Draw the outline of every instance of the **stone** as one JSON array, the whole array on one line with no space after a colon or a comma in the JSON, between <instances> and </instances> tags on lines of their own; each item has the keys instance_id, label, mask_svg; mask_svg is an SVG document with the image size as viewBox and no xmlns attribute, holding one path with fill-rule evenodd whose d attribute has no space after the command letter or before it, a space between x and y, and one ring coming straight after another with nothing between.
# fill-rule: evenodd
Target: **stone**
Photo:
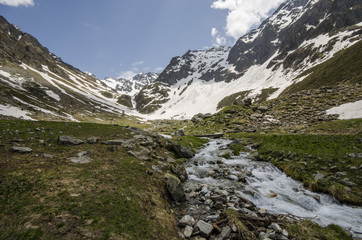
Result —
<instances>
[{"instance_id":1,"label":"stone","mask_svg":"<svg viewBox=\"0 0 362 240\"><path fill-rule=\"evenodd\" d=\"M338 172L334 175L336 175L336 177L340 177L348 175L347 174L347 172Z\"/></svg>"},{"instance_id":2,"label":"stone","mask_svg":"<svg viewBox=\"0 0 362 240\"><path fill-rule=\"evenodd\" d=\"M168 150L170 150L174 152L177 158L192 158L194 155L190 148L186 147L172 141L169 141Z\"/></svg>"},{"instance_id":3,"label":"stone","mask_svg":"<svg viewBox=\"0 0 362 240\"><path fill-rule=\"evenodd\" d=\"M270 194L269 192L268 197L273 198L277 197L277 194L272 191L270 191Z\"/></svg>"},{"instance_id":4,"label":"stone","mask_svg":"<svg viewBox=\"0 0 362 240\"><path fill-rule=\"evenodd\" d=\"M325 175L320 173L317 173L314 178L315 181L323 180L325 177Z\"/></svg>"},{"instance_id":5,"label":"stone","mask_svg":"<svg viewBox=\"0 0 362 240\"><path fill-rule=\"evenodd\" d=\"M170 174L165 174L167 190L169 191L169 192L173 200L178 202L182 202L186 200L186 196L184 192L182 184L178 177Z\"/></svg>"},{"instance_id":6,"label":"stone","mask_svg":"<svg viewBox=\"0 0 362 240\"><path fill-rule=\"evenodd\" d=\"M192 216L188 215L184 215L186 216L183 216L180 220L178 225L181 227L188 226L193 226L195 222L195 220Z\"/></svg>"},{"instance_id":7,"label":"stone","mask_svg":"<svg viewBox=\"0 0 362 240\"><path fill-rule=\"evenodd\" d=\"M218 237L217 240L224 240L228 239L232 231L230 227L228 226L224 227L223 227L221 232Z\"/></svg>"},{"instance_id":8,"label":"stone","mask_svg":"<svg viewBox=\"0 0 362 240\"><path fill-rule=\"evenodd\" d=\"M287 237L289 236L289 234L287 230L283 229L282 234Z\"/></svg>"},{"instance_id":9,"label":"stone","mask_svg":"<svg viewBox=\"0 0 362 240\"><path fill-rule=\"evenodd\" d=\"M184 237L186 238L190 238L193 232L193 228L192 227L187 225L184 230L183 233Z\"/></svg>"},{"instance_id":10,"label":"stone","mask_svg":"<svg viewBox=\"0 0 362 240\"><path fill-rule=\"evenodd\" d=\"M212 232L214 227L210 224L202 220L199 220L196 224L196 225L200 231L200 235L203 237L207 237L206 238L210 236L211 232Z\"/></svg>"},{"instance_id":11,"label":"stone","mask_svg":"<svg viewBox=\"0 0 362 240\"><path fill-rule=\"evenodd\" d=\"M84 141L77 139L71 136L59 136L58 139L58 143L59 145L70 146L75 145L79 145L84 143Z\"/></svg>"},{"instance_id":12,"label":"stone","mask_svg":"<svg viewBox=\"0 0 362 240\"><path fill-rule=\"evenodd\" d=\"M111 140L103 141L102 144L109 145L121 145L126 142L124 141L126 140L121 139L117 139L115 140Z\"/></svg>"},{"instance_id":13,"label":"stone","mask_svg":"<svg viewBox=\"0 0 362 240\"><path fill-rule=\"evenodd\" d=\"M272 223L270 226L276 233L282 233L283 229L276 223Z\"/></svg>"},{"instance_id":14,"label":"stone","mask_svg":"<svg viewBox=\"0 0 362 240\"><path fill-rule=\"evenodd\" d=\"M52 159L54 156L55 155L47 154L43 154L43 157L46 158Z\"/></svg>"},{"instance_id":15,"label":"stone","mask_svg":"<svg viewBox=\"0 0 362 240\"><path fill-rule=\"evenodd\" d=\"M98 141L98 137L91 136L93 137L89 137L87 140L87 143L90 144L96 144Z\"/></svg>"},{"instance_id":16,"label":"stone","mask_svg":"<svg viewBox=\"0 0 362 240\"><path fill-rule=\"evenodd\" d=\"M176 174L182 182L185 182L188 178L188 177L185 167L181 165L172 165L171 168L172 172Z\"/></svg>"},{"instance_id":17,"label":"stone","mask_svg":"<svg viewBox=\"0 0 362 240\"><path fill-rule=\"evenodd\" d=\"M261 209L257 212L261 215L259 216L265 217L267 213L267 210L265 209Z\"/></svg>"},{"instance_id":18,"label":"stone","mask_svg":"<svg viewBox=\"0 0 362 240\"><path fill-rule=\"evenodd\" d=\"M89 151L84 151L79 153L78 152L77 157L71 157L66 159L74 163L83 164L88 163L94 160L87 155L91 154L92 153Z\"/></svg>"},{"instance_id":19,"label":"stone","mask_svg":"<svg viewBox=\"0 0 362 240\"><path fill-rule=\"evenodd\" d=\"M32 149L27 147L19 147L15 146L11 148L10 151L13 152L25 154L27 153L31 153L32 151Z\"/></svg>"}]
</instances>

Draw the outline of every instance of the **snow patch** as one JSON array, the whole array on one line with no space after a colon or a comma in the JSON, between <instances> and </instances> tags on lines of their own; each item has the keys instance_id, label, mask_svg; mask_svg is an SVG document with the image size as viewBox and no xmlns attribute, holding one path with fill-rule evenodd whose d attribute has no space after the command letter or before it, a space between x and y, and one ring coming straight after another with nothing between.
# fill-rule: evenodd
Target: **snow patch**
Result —
<instances>
[{"instance_id":1,"label":"snow patch","mask_svg":"<svg viewBox=\"0 0 362 240\"><path fill-rule=\"evenodd\" d=\"M344 120L349 119L353 119L362 118L362 100L351 103L347 103L327 110L327 113L328 115L333 114L338 114L339 116L338 120L339 119Z\"/></svg>"},{"instance_id":2,"label":"snow patch","mask_svg":"<svg viewBox=\"0 0 362 240\"><path fill-rule=\"evenodd\" d=\"M9 116L26 120L30 120L37 121L27 115L31 115L30 113L18 107L11 106L7 104L6 105L0 104L0 115Z\"/></svg>"}]
</instances>

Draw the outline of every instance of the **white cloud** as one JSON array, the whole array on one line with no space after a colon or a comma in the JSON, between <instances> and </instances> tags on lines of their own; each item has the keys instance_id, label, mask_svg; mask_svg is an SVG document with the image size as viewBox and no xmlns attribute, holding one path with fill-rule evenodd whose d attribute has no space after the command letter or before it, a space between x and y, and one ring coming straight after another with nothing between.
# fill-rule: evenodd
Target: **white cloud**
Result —
<instances>
[{"instance_id":1,"label":"white cloud","mask_svg":"<svg viewBox=\"0 0 362 240\"><path fill-rule=\"evenodd\" d=\"M28 6L32 6L34 5L34 1L32 0L0 0L0 4L6 5L14 7L17 7L21 5Z\"/></svg>"},{"instance_id":2,"label":"white cloud","mask_svg":"<svg viewBox=\"0 0 362 240\"><path fill-rule=\"evenodd\" d=\"M129 71L121 72L118 77L119 78L129 79L136 75L137 75L137 73L131 70Z\"/></svg>"},{"instance_id":3,"label":"white cloud","mask_svg":"<svg viewBox=\"0 0 362 240\"><path fill-rule=\"evenodd\" d=\"M226 31L226 35L235 39L237 39L251 30L252 27L260 24L263 19L267 18L270 11L276 8L286 0L215 0L211 6L212 8L217 9L221 9L228 10L225 29ZM222 39L219 40L222 41Z\"/></svg>"},{"instance_id":4,"label":"white cloud","mask_svg":"<svg viewBox=\"0 0 362 240\"><path fill-rule=\"evenodd\" d=\"M211 36L214 38L218 33L218 30L216 28L212 28L211 32Z\"/></svg>"},{"instance_id":5,"label":"white cloud","mask_svg":"<svg viewBox=\"0 0 362 240\"><path fill-rule=\"evenodd\" d=\"M144 64L146 62L142 61L139 61L135 62L131 65L134 66L139 66Z\"/></svg>"},{"instance_id":6,"label":"white cloud","mask_svg":"<svg viewBox=\"0 0 362 240\"><path fill-rule=\"evenodd\" d=\"M226 44L227 42L227 40L225 36L222 36L216 28L212 28L211 33L212 38L213 36L213 44L211 45L216 46L221 46Z\"/></svg>"}]
</instances>

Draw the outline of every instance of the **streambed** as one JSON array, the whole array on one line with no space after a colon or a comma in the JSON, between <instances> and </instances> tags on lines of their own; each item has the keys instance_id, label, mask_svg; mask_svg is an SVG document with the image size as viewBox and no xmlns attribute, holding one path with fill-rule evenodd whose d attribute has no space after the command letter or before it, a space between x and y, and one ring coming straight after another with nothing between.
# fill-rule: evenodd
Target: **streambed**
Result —
<instances>
[{"instance_id":1,"label":"streambed","mask_svg":"<svg viewBox=\"0 0 362 240\"><path fill-rule=\"evenodd\" d=\"M199 151L194 158L187 163L186 168L189 178L185 185L185 190L188 194L188 199L193 206L198 206L202 204L202 200L215 193L228 196L230 202L237 202L238 197L249 200L257 207L261 209L265 209L274 214L288 214L302 218L309 219L323 226L334 224L338 225L351 232L355 237L362 237L362 208L353 207L345 205L341 205L336 199L328 195L315 193L308 190L303 187L302 183L295 181L286 175L270 163L253 161L247 158L248 153L243 153L239 156L232 156L230 160L219 156L229 151L227 146L232 141L228 140L219 139L217 140L211 140L206 147ZM200 186L204 197L193 202L193 194ZM204 214L206 218L211 218L218 212L206 212L210 208L206 207L202 211L198 211L200 215ZM228 208L237 209L234 205L230 204ZM194 212L198 209L192 209L188 212Z\"/></svg>"}]
</instances>

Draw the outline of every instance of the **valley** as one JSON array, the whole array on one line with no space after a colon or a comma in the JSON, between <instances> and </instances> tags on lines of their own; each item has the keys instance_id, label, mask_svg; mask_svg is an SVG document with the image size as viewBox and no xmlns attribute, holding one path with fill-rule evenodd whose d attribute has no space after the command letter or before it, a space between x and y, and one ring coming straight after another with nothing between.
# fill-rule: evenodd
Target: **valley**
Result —
<instances>
[{"instance_id":1,"label":"valley","mask_svg":"<svg viewBox=\"0 0 362 240\"><path fill-rule=\"evenodd\" d=\"M35 37L22 31L0 15L0 239L190 239L195 240L268 239L343 239L362 240L362 70L362 29L361 0L287 0L258 27L238 39L233 46L219 46L201 50L189 50L183 55L172 58L168 66L160 73L140 73L128 78L99 78L70 65L41 45Z\"/></svg>"}]
</instances>

